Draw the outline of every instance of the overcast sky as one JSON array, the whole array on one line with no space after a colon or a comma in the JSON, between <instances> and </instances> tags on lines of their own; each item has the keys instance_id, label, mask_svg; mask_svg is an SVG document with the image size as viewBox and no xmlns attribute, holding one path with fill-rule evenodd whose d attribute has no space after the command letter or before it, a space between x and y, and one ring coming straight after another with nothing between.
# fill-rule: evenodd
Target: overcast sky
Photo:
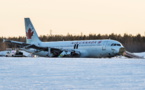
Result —
<instances>
[{"instance_id":1,"label":"overcast sky","mask_svg":"<svg viewBox=\"0 0 145 90\"><path fill-rule=\"evenodd\" d=\"M38 35L45 35L50 34L50 30L52 30L52 34L61 34L65 35L68 33L75 35L77 35L81 34L81 32L86 35L90 33L95 34L108 34L112 33L121 34L126 33L135 35L139 33L143 35L145 35L145 0L0 0L0 32L1 30L0 36L25 36L24 18L26 17L30 17L33 24L38 33Z\"/></svg>"}]
</instances>

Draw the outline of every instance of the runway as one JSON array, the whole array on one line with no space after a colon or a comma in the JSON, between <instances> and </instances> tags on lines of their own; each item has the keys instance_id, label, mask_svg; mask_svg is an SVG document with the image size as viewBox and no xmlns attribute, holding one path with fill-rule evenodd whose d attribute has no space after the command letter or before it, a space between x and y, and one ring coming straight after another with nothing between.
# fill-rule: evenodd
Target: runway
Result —
<instances>
[{"instance_id":1,"label":"runway","mask_svg":"<svg viewBox=\"0 0 145 90\"><path fill-rule=\"evenodd\" d=\"M112 59L106 58L98 58L100 59L92 58L29 58L24 58L0 57L0 90L118 90L116 89L123 90L144 90L145 88L145 59L141 59L113 58Z\"/></svg>"}]
</instances>

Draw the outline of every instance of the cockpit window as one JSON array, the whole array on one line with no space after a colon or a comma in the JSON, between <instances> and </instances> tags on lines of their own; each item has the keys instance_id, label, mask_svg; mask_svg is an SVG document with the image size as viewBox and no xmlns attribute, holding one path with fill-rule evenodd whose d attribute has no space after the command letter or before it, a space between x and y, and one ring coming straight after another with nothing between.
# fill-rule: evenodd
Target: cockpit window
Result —
<instances>
[{"instance_id":1,"label":"cockpit window","mask_svg":"<svg viewBox=\"0 0 145 90\"><path fill-rule=\"evenodd\" d=\"M117 44L117 46L122 46L119 44Z\"/></svg>"},{"instance_id":2,"label":"cockpit window","mask_svg":"<svg viewBox=\"0 0 145 90\"><path fill-rule=\"evenodd\" d=\"M112 46L122 46L119 44L114 44L116 43L112 44L110 45Z\"/></svg>"}]
</instances>

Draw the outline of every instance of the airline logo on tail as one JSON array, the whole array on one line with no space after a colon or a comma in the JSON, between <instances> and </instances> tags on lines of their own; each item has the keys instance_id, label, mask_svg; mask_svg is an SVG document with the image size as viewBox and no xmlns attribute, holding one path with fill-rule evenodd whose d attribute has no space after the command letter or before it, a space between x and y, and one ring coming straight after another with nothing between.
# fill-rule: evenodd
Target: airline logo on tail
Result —
<instances>
[{"instance_id":1,"label":"airline logo on tail","mask_svg":"<svg viewBox=\"0 0 145 90\"><path fill-rule=\"evenodd\" d=\"M26 33L27 39L31 39L32 37L34 32L29 28L29 29Z\"/></svg>"}]
</instances>

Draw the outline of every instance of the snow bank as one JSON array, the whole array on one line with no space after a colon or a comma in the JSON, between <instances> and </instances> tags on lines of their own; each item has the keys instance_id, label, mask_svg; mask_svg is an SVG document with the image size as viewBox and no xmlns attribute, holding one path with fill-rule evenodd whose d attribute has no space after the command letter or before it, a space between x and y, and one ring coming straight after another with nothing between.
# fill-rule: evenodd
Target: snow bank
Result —
<instances>
[{"instance_id":1,"label":"snow bank","mask_svg":"<svg viewBox=\"0 0 145 90\"><path fill-rule=\"evenodd\" d=\"M8 51L0 51L0 56L6 56L6 55Z\"/></svg>"},{"instance_id":2,"label":"snow bank","mask_svg":"<svg viewBox=\"0 0 145 90\"><path fill-rule=\"evenodd\" d=\"M134 53L134 54L142 57L145 58L145 52L142 52L138 53Z\"/></svg>"}]
</instances>

